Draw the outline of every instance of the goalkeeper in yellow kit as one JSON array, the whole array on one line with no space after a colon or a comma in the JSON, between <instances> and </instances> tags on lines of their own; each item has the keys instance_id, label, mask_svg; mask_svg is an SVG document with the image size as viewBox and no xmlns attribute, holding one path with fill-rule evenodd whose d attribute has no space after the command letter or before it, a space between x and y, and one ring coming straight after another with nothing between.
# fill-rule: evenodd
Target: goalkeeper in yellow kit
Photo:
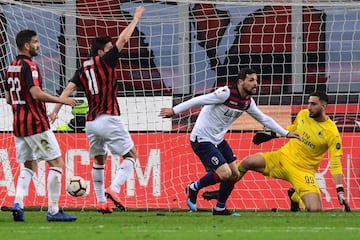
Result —
<instances>
[{"instance_id":1,"label":"goalkeeper in yellow kit","mask_svg":"<svg viewBox=\"0 0 360 240\"><path fill-rule=\"evenodd\" d=\"M330 170L335 182L340 204L345 206L345 211L350 211L344 196L344 189L342 183L342 168L341 164L342 150L341 138L338 130L335 124L326 114L326 107L328 102L328 98L326 94L322 92L315 92L310 94L308 102L308 109L301 110L297 115L293 124L287 127L288 131L296 132L302 136L302 140L296 139L290 139L288 143L276 151L256 154L248 157L241 161L238 166L240 173L239 181L249 169L261 173L265 176L285 180L291 183L295 187L288 190L289 197L291 198L291 211L299 211L299 202L302 202L307 211L321 211L322 206L319 187L315 177L315 174L327 150L330 152ZM254 137L254 143L259 144L277 136L273 134L264 139L264 135L259 134Z\"/></svg>"}]
</instances>

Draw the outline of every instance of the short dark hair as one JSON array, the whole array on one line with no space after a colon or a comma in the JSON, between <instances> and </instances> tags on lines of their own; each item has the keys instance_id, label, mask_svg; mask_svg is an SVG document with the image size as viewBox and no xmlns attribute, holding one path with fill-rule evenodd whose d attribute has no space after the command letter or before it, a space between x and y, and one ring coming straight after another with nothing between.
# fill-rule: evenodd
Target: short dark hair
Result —
<instances>
[{"instance_id":1,"label":"short dark hair","mask_svg":"<svg viewBox=\"0 0 360 240\"><path fill-rule=\"evenodd\" d=\"M100 36L102 37L97 37L93 39L91 46L90 55L93 56L97 56L98 54L98 50L104 50L106 44L110 42L112 40L110 36Z\"/></svg>"},{"instance_id":2,"label":"short dark hair","mask_svg":"<svg viewBox=\"0 0 360 240\"><path fill-rule=\"evenodd\" d=\"M250 68L242 68L238 74L238 79L240 79L245 80L246 76L246 75L251 74L257 73L256 72L256 71Z\"/></svg>"},{"instance_id":3,"label":"short dark hair","mask_svg":"<svg viewBox=\"0 0 360 240\"><path fill-rule=\"evenodd\" d=\"M19 32L16 36L16 42L17 48L21 51L26 43L30 43L32 38L32 37L37 36L37 34L36 32L32 30L27 29Z\"/></svg>"},{"instance_id":4,"label":"short dark hair","mask_svg":"<svg viewBox=\"0 0 360 240\"><path fill-rule=\"evenodd\" d=\"M315 91L311 93L310 92L310 96L315 96L319 97L320 101L322 101L326 103L328 103L328 95L323 91Z\"/></svg>"}]
</instances>

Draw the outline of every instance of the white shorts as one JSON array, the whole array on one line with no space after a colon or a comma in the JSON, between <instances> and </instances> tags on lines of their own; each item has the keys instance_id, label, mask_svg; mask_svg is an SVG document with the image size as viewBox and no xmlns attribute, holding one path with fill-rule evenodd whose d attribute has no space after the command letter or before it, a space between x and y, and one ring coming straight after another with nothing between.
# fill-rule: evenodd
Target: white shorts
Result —
<instances>
[{"instance_id":1,"label":"white shorts","mask_svg":"<svg viewBox=\"0 0 360 240\"><path fill-rule=\"evenodd\" d=\"M134 144L130 135L122 121L120 116L116 116L104 114L99 116L94 120L86 122L86 133L88 137L90 146L90 156L106 155L108 149L112 155L122 156L128 153L134 146Z\"/></svg>"},{"instance_id":2,"label":"white shorts","mask_svg":"<svg viewBox=\"0 0 360 240\"><path fill-rule=\"evenodd\" d=\"M61 156L61 151L55 136L52 130L48 130L41 133L29 136L23 137L15 137L16 147L16 158L18 163L23 163L28 160L53 160Z\"/></svg>"}]
</instances>

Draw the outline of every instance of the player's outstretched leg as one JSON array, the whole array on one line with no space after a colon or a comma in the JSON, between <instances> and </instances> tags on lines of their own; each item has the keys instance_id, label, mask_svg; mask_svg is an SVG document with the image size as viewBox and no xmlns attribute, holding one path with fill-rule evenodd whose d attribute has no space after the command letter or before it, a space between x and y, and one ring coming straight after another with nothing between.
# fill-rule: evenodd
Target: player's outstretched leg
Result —
<instances>
[{"instance_id":1,"label":"player's outstretched leg","mask_svg":"<svg viewBox=\"0 0 360 240\"><path fill-rule=\"evenodd\" d=\"M107 188L106 188L105 192L105 196L111 200L112 200L115 206L120 209L120 210L125 211L126 207L121 204L119 194L114 191L109 187Z\"/></svg>"},{"instance_id":2,"label":"player's outstretched leg","mask_svg":"<svg viewBox=\"0 0 360 240\"><path fill-rule=\"evenodd\" d=\"M14 203L14 204L11 211L12 211L13 219L14 221L19 222L23 222L25 221L24 216L24 209L20 207L20 204L18 203Z\"/></svg>"},{"instance_id":3,"label":"player's outstretched leg","mask_svg":"<svg viewBox=\"0 0 360 240\"><path fill-rule=\"evenodd\" d=\"M113 211L113 210L109 205L107 202L103 203L102 202L98 202L96 207L97 211L103 213L101 214L105 214L112 213Z\"/></svg>"},{"instance_id":4,"label":"player's outstretched leg","mask_svg":"<svg viewBox=\"0 0 360 240\"><path fill-rule=\"evenodd\" d=\"M55 214L51 214L50 212L47 212L47 216L46 217L47 221L58 221L65 222L74 221L78 218L77 217L69 215L64 213L60 210L56 213Z\"/></svg>"},{"instance_id":5,"label":"player's outstretched leg","mask_svg":"<svg viewBox=\"0 0 360 240\"><path fill-rule=\"evenodd\" d=\"M295 212L300 211L299 203L292 200L292 197L295 192L295 189L293 188L289 188L288 191L288 195L290 199L291 204L290 211Z\"/></svg>"},{"instance_id":6,"label":"player's outstretched leg","mask_svg":"<svg viewBox=\"0 0 360 240\"><path fill-rule=\"evenodd\" d=\"M191 188L191 184L193 184L193 181L192 183L188 185L185 189L185 191L187 195L187 204L190 210L194 212L198 211L197 210L196 202L197 198L198 191L195 190Z\"/></svg>"}]
</instances>

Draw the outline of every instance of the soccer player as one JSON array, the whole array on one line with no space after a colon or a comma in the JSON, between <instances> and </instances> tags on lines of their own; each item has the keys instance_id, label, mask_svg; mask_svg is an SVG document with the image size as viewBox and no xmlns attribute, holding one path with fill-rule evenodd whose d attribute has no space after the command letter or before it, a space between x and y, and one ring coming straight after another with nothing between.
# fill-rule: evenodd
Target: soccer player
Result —
<instances>
[{"instance_id":1,"label":"soccer player","mask_svg":"<svg viewBox=\"0 0 360 240\"><path fill-rule=\"evenodd\" d=\"M237 84L230 86L221 87L211 93L196 97L182 103L172 108L162 108L160 112L160 116L168 118L193 107L204 105L198 117L190 137L192 149L200 159L206 170L206 174L203 177L187 186L186 191L188 196L187 200L187 204L191 211L197 211L196 201L199 190L203 188L220 182L219 193L216 206L213 210L213 215L238 215L237 213L233 213L226 209L226 202L230 194L234 187L234 184L239 177L239 172L235 163L235 157L231 148L224 138L224 136L234 121L245 111L262 124L283 136L290 138L299 138L298 134L286 130L279 125L270 117L260 111L251 95L255 94L257 90L257 73L253 70L248 68L244 68L239 72Z\"/></svg>"},{"instance_id":2,"label":"soccer player","mask_svg":"<svg viewBox=\"0 0 360 240\"><path fill-rule=\"evenodd\" d=\"M241 161L238 166L240 173L240 180L248 170L252 170L261 173L266 176L274 178L286 180L292 184L294 188L290 188L288 192L291 202L291 211L299 211L299 201L303 203L307 211L321 211L322 207L319 187L315 177L315 174L325 153L329 150L330 154L330 168L336 187L338 195L338 199L341 205L347 205L344 195L344 190L342 182L342 167L341 163L342 151L342 146L340 134L335 124L326 114L326 108L328 101L328 96L323 92L312 92L308 100L308 109L301 110L297 115L294 123L286 128L290 131L295 131L302 136L301 141L292 139L277 151L256 154L248 157ZM273 134L274 138L277 135Z\"/></svg>"},{"instance_id":3,"label":"soccer player","mask_svg":"<svg viewBox=\"0 0 360 240\"><path fill-rule=\"evenodd\" d=\"M106 197L113 201L117 207L122 208L119 195L120 187L126 180L128 176L132 173L137 155L132 139L120 117L120 112L117 97L118 90L117 79L115 68L119 62L120 52L129 40L133 32L145 9L142 5L136 8L133 19L130 23L120 34L114 46L113 45L110 37L98 37L93 40L91 48L92 57L83 63L83 67L79 68L60 96L70 96L79 86L83 87L89 106L86 125L86 133L88 137L90 145L90 155L95 158L92 171L94 186L97 198L97 211L104 213L112 213L112 209L107 202ZM104 170L107 153L107 149L114 155L122 156L124 159L113 180L110 186L104 189ZM50 115L51 120L54 121L62 105L58 103Z\"/></svg>"},{"instance_id":4,"label":"soccer player","mask_svg":"<svg viewBox=\"0 0 360 240\"><path fill-rule=\"evenodd\" d=\"M72 106L76 105L76 100L71 98L52 96L42 90L42 77L36 63L32 61L32 57L37 56L40 45L35 31L29 30L22 30L16 36L16 43L19 51L18 55L7 69L5 88L5 95L7 103L11 105L13 112L13 131L15 136L16 150L16 159L19 164L24 164L17 181L16 194L14 203L12 208L12 212L14 221L24 221L24 205L23 200L28 191L30 181L37 169L37 160L46 160L50 167L47 180L48 202L48 211L46 217L48 221L75 221L76 217L68 215L59 210L58 202L61 192L61 177L64 164L61 155L59 146L54 134L50 129L50 125L46 113L45 102L60 103Z\"/></svg>"}]
</instances>

